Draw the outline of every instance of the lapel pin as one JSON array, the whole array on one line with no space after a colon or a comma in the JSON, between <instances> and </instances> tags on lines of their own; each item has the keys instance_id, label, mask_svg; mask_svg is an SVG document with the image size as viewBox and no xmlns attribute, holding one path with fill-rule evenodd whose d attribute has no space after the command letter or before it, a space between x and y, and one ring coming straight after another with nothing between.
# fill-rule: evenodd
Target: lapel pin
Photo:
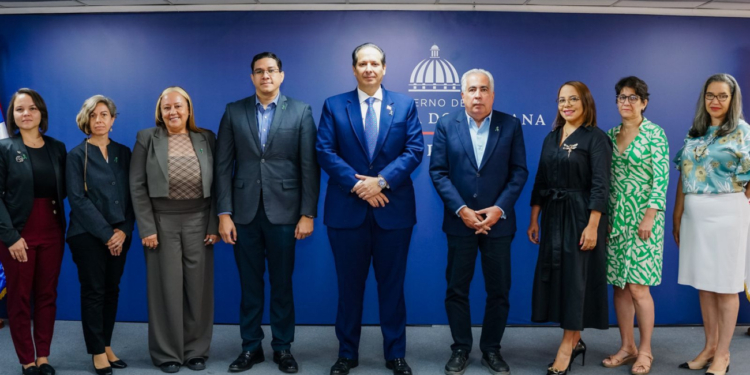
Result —
<instances>
[{"instance_id":1,"label":"lapel pin","mask_svg":"<svg viewBox=\"0 0 750 375\"><path fill-rule=\"evenodd\" d=\"M393 116L393 108L389 105L385 108L389 111L389 115L392 116Z\"/></svg>"},{"instance_id":2,"label":"lapel pin","mask_svg":"<svg viewBox=\"0 0 750 375\"><path fill-rule=\"evenodd\" d=\"M26 153L22 154L23 159L26 160L28 158L26 154L24 154Z\"/></svg>"},{"instance_id":3,"label":"lapel pin","mask_svg":"<svg viewBox=\"0 0 750 375\"><path fill-rule=\"evenodd\" d=\"M287 104L285 103L283 104L281 109L284 110L286 109Z\"/></svg>"},{"instance_id":4,"label":"lapel pin","mask_svg":"<svg viewBox=\"0 0 750 375\"><path fill-rule=\"evenodd\" d=\"M24 158L22 156L18 155L19 156L16 156L15 160L19 163L20 163L24 162Z\"/></svg>"},{"instance_id":5,"label":"lapel pin","mask_svg":"<svg viewBox=\"0 0 750 375\"><path fill-rule=\"evenodd\" d=\"M114 157L116 158L114 160L116 164L118 161L118 157Z\"/></svg>"},{"instance_id":6,"label":"lapel pin","mask_svg":"<svg viewBox=\"0 0 750 375\"><path fill-rule=\"evenodd\" d=\"M496 126L495 131L498 132L499 132L499 126Z\"/></svg>"},{"instance_id":7,"label":"lapel pin","mask_svg":"<svg viewBox=\"0 0 750 375\"><path fill-rule=\"evenodd\" d=\"M200 152L201 153L203 153L203 149L201 147Z\"/></svg>"}]
</instances>

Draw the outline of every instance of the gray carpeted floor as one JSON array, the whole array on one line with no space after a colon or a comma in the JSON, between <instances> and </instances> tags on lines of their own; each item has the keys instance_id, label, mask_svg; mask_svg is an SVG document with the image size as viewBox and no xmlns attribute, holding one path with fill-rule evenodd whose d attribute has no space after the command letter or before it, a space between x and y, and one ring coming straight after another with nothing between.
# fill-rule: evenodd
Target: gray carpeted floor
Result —
<instances>
[{"instance_id":1,"label":"gray carpeted floor","mask_svg":"<svg viewBox=\"0 0 750 375\"><path fill-rule=\"evenodd\" d=\"M546 366L554 357L561 335L560 328L542 327L512 327L507 329L503 342L502 354L509 364L513 375L540 375L546 373ZM678 364L690 359L699 352L703 345L703 327L662 327L655 330L653 342L655 361L651 374L666 374L687 375L704 373L677 369ZM443 367L450 355L451 334L447 325L407 328L407 360L416 375L443 373ZM333 326L299 326L292 350L301 366L300 374L315 374L326 375L336 358L338 346ZM60 375L93 374L90 356L86 355L80 323L75 321L57 321L50 360ZM148 354L147 325L143 323L117 323L113 348L130 366L125 370L116 370L114 374L161 374L160 370L152 365ZM619 348L619 336L617 328L605 331L587 330L582 336L588 347L585 367L580 367L580 357L573 368L572 374L630 374L629 365L610 370L598 365L602 359ZM240 353L239 327L232 325L215 325L211 354L207 364L208 368L200 374L226 374L229 363ZM351 375L387 375L392 373L384 367L382 344L379 327L364 327L360 351L360 366L352 370ZM748 327L737 327L732 345L732 359L731 374L750 374L750 336L744 335ZM19 374L20 370L7 326L0 333L0 374ZM269 327L265 326L266 338L264 342L266 361L243 374L281 374L271 360L270 335ZM466 375L489 374L480 364L481 354L478 349L479 328L475 328L475 346ZM191 370L184 368L179 373L192 374Z\"/></svg>"}]
</instances>

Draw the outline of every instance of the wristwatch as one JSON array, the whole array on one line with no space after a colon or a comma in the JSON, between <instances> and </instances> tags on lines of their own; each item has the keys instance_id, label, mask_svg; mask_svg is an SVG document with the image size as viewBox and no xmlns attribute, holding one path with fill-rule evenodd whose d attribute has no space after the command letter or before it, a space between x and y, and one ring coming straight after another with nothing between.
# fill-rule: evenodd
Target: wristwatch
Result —
<instances>
[{"instance_id":1,"label":"wristwatch","mask_svg":"<svg viewBox=\"0 0 750 375\"><path fill-rule=\"evenodd\" d=\"M305 217L312 219L314 219L314 216L310 215L302 215Z\"/></svg>"},{"instance_id":2,"label":"wristwatch","mask_svg":"<svg viewBox=\"0 0 750 375\"><path fill-rule=\"evenodd\" d=\"M379 174L378 179L378 185L381 189L385 189L387 187L387 183L385 179L381 176Z\"/></svg>"}]
</instances>

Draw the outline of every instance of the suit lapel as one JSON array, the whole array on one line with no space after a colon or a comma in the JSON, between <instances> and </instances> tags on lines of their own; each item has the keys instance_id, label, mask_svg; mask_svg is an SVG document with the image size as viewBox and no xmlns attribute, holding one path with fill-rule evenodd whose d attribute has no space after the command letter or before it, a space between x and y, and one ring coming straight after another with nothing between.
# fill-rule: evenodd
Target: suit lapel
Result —
<instances>
[{"instance_id":1,"label":"suit lapel","mask_svg":"<svg viewBox=\"0 0 750 375\"><path fill-rule=\"evenodd\" d=\"M166 181L169 181L168 156L168 148L169 144L167 131L161 127L157 127L153 138L152 145L153 151L155 155L159 166L165 177Z\"/></svg>"},{"instance_id":2,"label":"suit lapel","mask_svg":"<svg viewBox=\"0 0 750 375\"><path fill-rule=\"evenodd\" d=\"M349 117L352 128L364 153L369 157L369 153L365 143L364 125L362 119L361 109L356 88L351 94L347 106L347 113Z\"/></svg>"},{"instance_id":3,"label":"suit lapel","mask_svg":"<svg viewBox=\"0 0 750 375\"><path fill-rule=\"evenodd\" d=\"M502 130L500 127L500 116L496 114L492 119L489 125L490 126L488 138L484 153L482 159L482 163L478 170L480 170L486 165L488 160L491 156L496 146L500 136Z\"/></svg>"},{"instance_id":4,"label":"suit lapel","mask_svg":"<svg viewBox=\"0 0 750 375\"><path fill-rule=\"evenodd\" d=\"M204 177L212 175L212 167L208 161L208 149L205 138L203 133L188 131L194 151L199 161L203 185L204 197L206 196L206 192L210 192L211 186L211 180Z\"/></svg>"},{"instance_id":5,"label":"suit lapel","mask_svg":"<svg viewBox=\"0 0 750 375\"><path fill-rule=\"evenodd\" d=\"M274 112L274 116L270 127L269 132L266 143L266 151L270 147L273 137L278 129L284 116L286 110L287 104L286 105L287 98L283 95L279 94L279 98L277 106Z\"/></svg>"},{"instance_id":6,"label":"suit lapel","mask_svg":"<svg viewBox=\"0 0 750 375\"><path fill-rule=\"evenodd\" d=\"M257 122L256 111L256 94L246 100L245 105L248 127L246 128L243 127L243 131L247 130L250 134L245 136L249 136L252 140L249 144L255 144L257 150L259 155L261 153L261 149L259 135L259 131Z\"/></svg>"},{"instance_id":7,"label":"suit lapel","mask_svg":"<svg viewBox=\"0 0 750 375\"><path fill-rule=\"evenodd\" d=\"M455 124L458 128L459 139L473 167L478 171L474 149L469 129L469 125L466 114L465 112L460 112L457 117ZM471 126L475 126L472 123Z\"/></svg>"},{"instance_id":8,"label":"suit lapel","mask_svg":"<svg viewBox=\"0 0 750 375\"><path fill-rule=\"evenodd\" d=\"M382 92L383 97L381 105L379 126L378 133L378 137L372 159L375 159L382 148L391 126L394 118L393 114L395 110L394 104L384 88Z\"/></svg>"},{"instance_id":9,"label":"suit lapel","mask_svg":"<svg viewBox=\"0 0 750 375\"><path fill-rule=\"evenodd\" d=\"M43 136L45 144L48 148L48 153L51 157L51 159L55 175L56 181L65 181L62 175L63 171L60 170L60 165L58 161L61 159L61 155L59 155L57 148L53 148L53 142L47 136Z\"/></svg>"}]
</instances>

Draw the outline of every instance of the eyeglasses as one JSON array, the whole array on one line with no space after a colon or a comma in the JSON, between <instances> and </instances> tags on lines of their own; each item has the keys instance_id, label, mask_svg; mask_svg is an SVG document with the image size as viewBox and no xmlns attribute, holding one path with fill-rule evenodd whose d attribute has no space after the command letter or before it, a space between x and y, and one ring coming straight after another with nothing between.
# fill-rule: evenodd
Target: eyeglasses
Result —
<instances>
[{"instance_id":1,"label":"eyeglasses","mask_svg":"<svg viewBox=\"0 0 750 375\"><path fill-rule=\"evenodd\" d=\"M712 93L706 93L705 96L705 100L709 102L713 101L715 97L719 102L724 102L729 98L729 94L723 93L716 95Z\"/></svg>"},{"instance_id":2,"label":"eyeglasses","mask_svg":"<svg viewBox=\"0 0 750 375\"><path fill-rule=\"evenodd\" d=\"M572 105L580 101L580 98L576 96L572 96L568 98L561 97L556 100L558 106L562 106L566 104L568 102Z\"/></svg>"},{"instance_id":3,"label":"eyeglasses","mask_svg":"<svg viewBox=\"0 0 750 375\"><path fill-rule=\"evenodd\" d=\"M616 96L617 101L620 103L624 103L626 99L632 104L636 102L637 102L640 97L637 95L633 94L628 96L628 95L621 94L621 95Z\"/></svg>"},{"instance_id":4,"label":"eyeglasses","mask_svg":"<svg viewBox=\"0 0 750 375\"><path fill-rule=\"evenodd\" d=\"M265 75L267 72L269 75L273 75L280 72L280 70L278 69L272 69L274 68L267 70L258 69L254 71L253 70L253 74L259 77L261 77Z\"/></svg>"}]
</instances>

